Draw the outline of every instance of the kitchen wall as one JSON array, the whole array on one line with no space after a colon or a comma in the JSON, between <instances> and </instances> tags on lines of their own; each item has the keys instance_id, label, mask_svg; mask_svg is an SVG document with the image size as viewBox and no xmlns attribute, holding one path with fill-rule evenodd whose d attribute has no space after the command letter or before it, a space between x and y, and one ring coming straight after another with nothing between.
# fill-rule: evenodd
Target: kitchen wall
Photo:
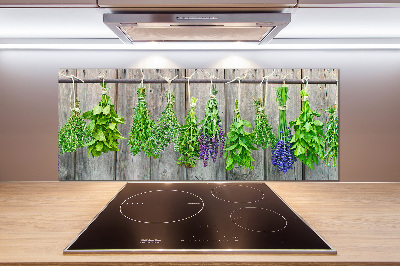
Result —
<instances>
[{"instance_id":1,"label":"kitchen wall","mask_svg":"<svg viewBox=\"0 0 400 266\"><path fill-rule=\"evenodd\" d=\"M400 50L287 50L243 51L117 51L69 50L0 50L0 181L57 181L57 122L58 68L65 68L338 68L340 72L340 157L339 176L341 182L358 181L400 181L400 175L398 171L400 143L397 139L400 133Z\"/></svg>"}]
</instances>

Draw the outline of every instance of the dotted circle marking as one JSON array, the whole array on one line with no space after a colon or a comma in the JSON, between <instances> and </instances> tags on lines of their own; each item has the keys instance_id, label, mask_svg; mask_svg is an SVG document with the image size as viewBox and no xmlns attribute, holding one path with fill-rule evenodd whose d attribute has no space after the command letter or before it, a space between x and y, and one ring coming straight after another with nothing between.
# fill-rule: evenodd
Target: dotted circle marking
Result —
<instances>
[{"instance_id":1,"label":"dotted circle marking","mask_svg":"<svg viewBox=\"0 0 400 266\"><path fill-rule=\"evenodd\" d=\"M186 220L191 218L195 216L201 212L204 208L204 202L202 198L190 192L175 190L157 190L153 191L148 191L140 193L134 195L129 197L122 202L120 206L120 213L126 218L132 221L140 223L149 224L151 223L156 224L164 223L165 224L178 222ZM185 193L189 194L196 197L200 200L202 205L200 210L194 214L190 216L180 219L170 221L162 222L155 222L143 221L135 219L132 218L124 214L122 210L122 205L127 204L127 205L130 203L126 203L129 200L137 196L143 195L149 193L157 192L161 192L163 191L169 191Z\"/></svg>"},{"instance_id":2,"label":"dotted circle marking","mask_svg":"<svg viewBox=\"0 0 400 266\"><path fill-rule=\"evenodd\" d=\"M215 190L221 187L227 187L227 185L223 185L216 187L211 190L211 192L212 196L216 198L225 202L234 203L254 203L260 201L264 199L265 195L262 191L256 188L250 186L242 185L237 185L237 186L249 188L257 191L262 194L261 198L258 199L253 201L246 202L234 201L226 200L217 196L214 194L214 190Z\"/></svg>"},{"instance_id":3,"label":"dotted circle marking","mask_svg":"<svg viewBox=\"0 0 400 266\"><path fill-rule=\"evenodd\" d=\"M282 215L272 210L260 207L243 207L233 211L230 215L230 218L234 224L241 228L249 231L261 233L262 232L271 232L273 233L278 232L284 230L287 226L287 219ZM279 216L284 219L285 223L284 227L281 228L277 230L266 231L258 230L251 229L240 225L241 224L236 223L232 216L235 212L241 210L241 209L245 209L247 208L256 209L260 209L271 212ZM237 217L240 218L242 217Z\"/></svg>"}]
</instances>

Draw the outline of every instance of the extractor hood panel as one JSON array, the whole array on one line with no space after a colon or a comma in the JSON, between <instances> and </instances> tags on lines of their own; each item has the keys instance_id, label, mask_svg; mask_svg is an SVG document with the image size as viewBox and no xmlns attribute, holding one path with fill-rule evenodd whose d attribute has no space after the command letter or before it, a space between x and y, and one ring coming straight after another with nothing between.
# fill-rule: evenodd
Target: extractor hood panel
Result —
<instances>
[{"instance_id":1,"label":"extractor hood panel","mask_svg":"<svg viewBox=\"0 0 400 266\"><path fill-rule=\"evenodd\" d=\"M104 14L104 23L112 29L124 43L146 42L153 41L159 42L168 41L178 42L193 41L209 42L238 41L261 43L267 43L281 30L290 22L290 14L286 13L232 13L210 14L167 14Z\"/></svg>"}]
</instances>

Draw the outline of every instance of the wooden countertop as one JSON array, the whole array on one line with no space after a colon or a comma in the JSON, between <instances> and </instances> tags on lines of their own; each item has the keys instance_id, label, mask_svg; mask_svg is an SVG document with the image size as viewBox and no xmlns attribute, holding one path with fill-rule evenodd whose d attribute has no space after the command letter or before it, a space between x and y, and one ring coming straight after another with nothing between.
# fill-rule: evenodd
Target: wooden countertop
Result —
<instances>
[{"instance_id":1,"label":"wooden countertop","mask_svg":"<svg viewBox=\"0 0 400 266\"><path fill-rule=\"evenodd\" d=\"M148 262L159 265L176 265L176 263L191 265L201 264L242 265L254 263L261 265L327 265L349 264L358 265L400 265L400 183L280 182L266 182L276 192L330 244L337 250L338 255L282 255L258 254L164 254L63 255L63 250L121 188L125 182L105 182L89 181L87 182L22 182L0 183L0 263L24 263L46 265L66 264L75 265L97 265L103 262L114 265L121 263L135 262L141 264Z\"/></svg>"}]
</instances>

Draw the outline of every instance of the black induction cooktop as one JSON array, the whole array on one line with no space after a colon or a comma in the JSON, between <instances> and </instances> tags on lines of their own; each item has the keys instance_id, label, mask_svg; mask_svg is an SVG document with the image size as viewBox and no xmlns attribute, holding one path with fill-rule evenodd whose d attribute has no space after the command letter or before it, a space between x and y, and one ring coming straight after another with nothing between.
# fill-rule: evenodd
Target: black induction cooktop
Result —
<instances>
[{"instance_id":1,"label":"black induction cooktop","mask_svg":"<svg viewBox=\"0 0 400 266\"><path fill-rule=\"evenodd\" d=\"M206 183L199 182L193 183L182 182L158 183L127 183L93 220L64 251L64 254L75 253L103 253L166 252L170 253L181 252L244 252L336 254L335 250L325 241L276 194L264 183L242 183L232 182L218 183L214 182Z\"/></svg>"}]
</instances>

